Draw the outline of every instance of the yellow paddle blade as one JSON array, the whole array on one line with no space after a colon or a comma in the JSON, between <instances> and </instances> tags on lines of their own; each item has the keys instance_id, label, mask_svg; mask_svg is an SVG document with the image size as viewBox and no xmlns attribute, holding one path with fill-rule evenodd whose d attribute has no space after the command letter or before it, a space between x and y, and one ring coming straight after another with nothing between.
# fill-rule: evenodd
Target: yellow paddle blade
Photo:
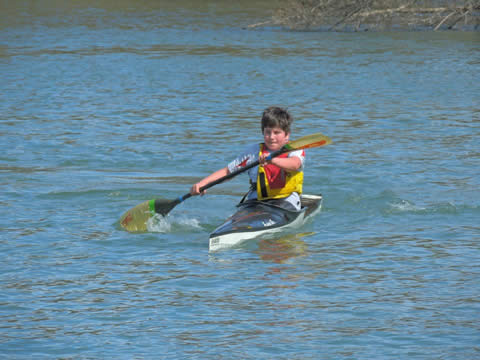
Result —
<instances>
[{"instance_id":1,"label":"yellow paddle blade","mask_svg":"<svg viewBox=\"0 0 480 360\"><path fill-rule=\"evenodd\" d=\"M130 232L147 232L147 222L150 217L152 217L151 204L151 200L142 203L127 211L120 219L120 225L126 230Z\"/></svg>"},{"instance_id":2,"label":"yellow paddle blade","mask_svg":"<svg viewBox=\"0 0 480 360\"><path fill-rule=\"evenodd\" d=\"M311 148L323 146L330 144L333 141L329 137L324 135L320 133L316 133L314 134L305 136L300 138L296 140L291 141L285 146L288 148L294 150L306 149Z\"/></svg>"}]
</instances>

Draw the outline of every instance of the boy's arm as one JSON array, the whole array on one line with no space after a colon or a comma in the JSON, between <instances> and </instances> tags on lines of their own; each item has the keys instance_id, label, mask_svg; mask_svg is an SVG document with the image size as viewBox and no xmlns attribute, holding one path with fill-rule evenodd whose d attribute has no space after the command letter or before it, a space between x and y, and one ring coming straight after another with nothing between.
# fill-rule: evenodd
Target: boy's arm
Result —
<instances>
[{"instance_id":1,"label":"boy's arm","mask_svg":"<svg viewBox=\"0 0 480 360\"><path fill-rule=\"evenodd\" d=\"M190 191L191 196L192 195L199 195L199 194L203 195L207 192L206 191L200 192L200 188L204 186L209 183L221 178L229 174L229 171L227 167L224 168L220 169L206 177L199 182L193 185Z\"/></svg>"},{"instance_id":2,"label":"boy's arm","mask_svg":"<svg viewBox=\"0 0 480 360\"><path fill-rule=\"evenodd\" d=\"M296 156L292 157L286 158L274 158L268 162L279 167L280 168L288 172L298 171L302 166L302 162L300 158Z\"/></svg>"},{"instance_id":3,"label":"boy's arm","mask_svg":"<svg viewBox=\"0 0 480 360\"><path fill-rule=\"evenodd\" d=\"M265 159L268 156L264 154L259 159L261 164L270 163L288 172L301 171L303 167L305 159L305 153L303 149L299 151L295 151L289 154L289 157L285 158L276 157L266 162Z\"/></svg>"}]
</instances>

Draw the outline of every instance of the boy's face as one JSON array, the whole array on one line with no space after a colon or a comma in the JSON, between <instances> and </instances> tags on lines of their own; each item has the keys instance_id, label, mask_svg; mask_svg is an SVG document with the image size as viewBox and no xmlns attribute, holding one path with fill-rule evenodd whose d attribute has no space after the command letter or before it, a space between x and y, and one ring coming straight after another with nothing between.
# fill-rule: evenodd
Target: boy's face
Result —
<instances>
[{"instance_id":1,"label":"boy's face","mask_svg":"<svg viewBox=\"0 0 480 360\"><path fill-rule=\"evenodd\" d=\"M264 137L264 141L268 149L272 151L276 151L282 148L286 144L288 143L289 139L289 133L287 133L279 127L265 127L263 133Z\"/></svg>"}]
</instances>

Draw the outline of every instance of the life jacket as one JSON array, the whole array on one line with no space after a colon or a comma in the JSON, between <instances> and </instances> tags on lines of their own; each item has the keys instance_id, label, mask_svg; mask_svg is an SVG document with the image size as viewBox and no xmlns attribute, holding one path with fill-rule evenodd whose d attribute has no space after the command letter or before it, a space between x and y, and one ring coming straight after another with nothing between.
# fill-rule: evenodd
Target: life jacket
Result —
<instances>
[{"instance_id":1,"label":"life jacket","mask_svg":"<svg viewBox=\"0 0 480 360\"><path fill-rule=\"evenodd\" d=\"M293 192L302 193L303 177L303 171L288 172L272 164L266 164L265 166L259 165L256 186L258 200L272 199L276 199L288 197ZM259 156L263 153L265 147L263 143L260 146ZM287 158L289 153L285 153L278 156L280 158Z\"/></svg>"}]
</instances>

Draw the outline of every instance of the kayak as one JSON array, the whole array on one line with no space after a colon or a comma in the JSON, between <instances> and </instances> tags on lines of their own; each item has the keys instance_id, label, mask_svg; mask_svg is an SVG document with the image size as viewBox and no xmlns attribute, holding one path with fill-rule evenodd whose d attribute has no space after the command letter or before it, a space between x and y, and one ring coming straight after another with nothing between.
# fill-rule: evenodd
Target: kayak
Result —
<instances>
[{"instance_id":1,"label":"kayak","mask_svg":"<svg viewBox=\"0 0 480 360\"><path fill-rule=\"evenodd\" d=\"M300 211L295 211L289 210L270 202L252 201L247 201L238 205L238 210L210 234L209 243L209 251L215 251L237 245L247 240L256 238L260 236L269 235L299 227L315 216L321 210L322 199L322 195L307 195L305 194L301 196L302 207Z\"/></svg>"}]
</instances>

